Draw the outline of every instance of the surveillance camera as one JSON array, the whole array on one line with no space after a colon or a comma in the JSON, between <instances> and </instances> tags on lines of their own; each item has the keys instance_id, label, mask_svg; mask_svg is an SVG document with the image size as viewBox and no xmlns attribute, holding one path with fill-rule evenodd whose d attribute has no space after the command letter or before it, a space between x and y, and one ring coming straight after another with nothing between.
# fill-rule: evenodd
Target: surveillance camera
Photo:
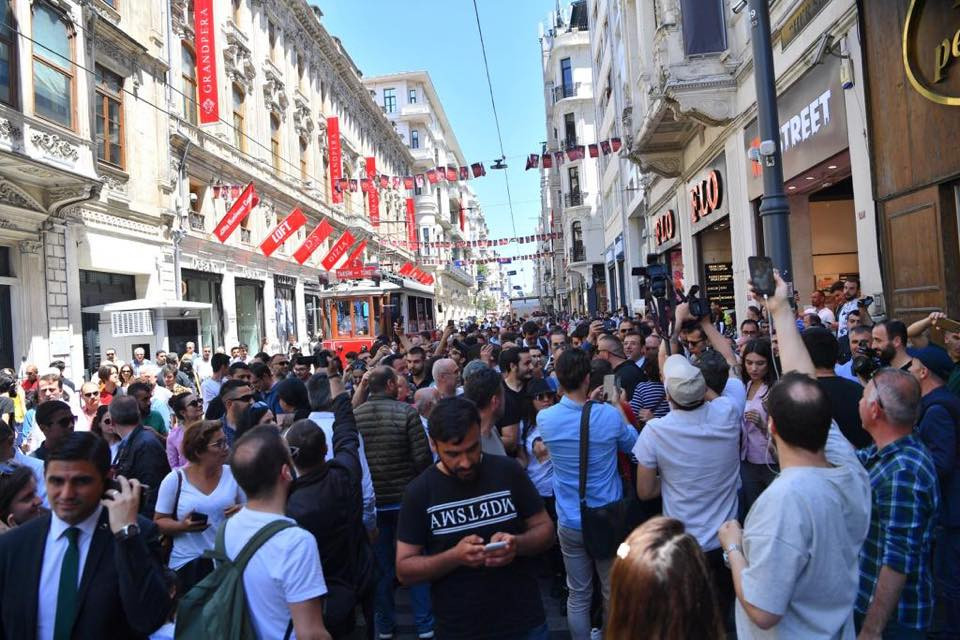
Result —
<instances>
[{"instance_id":1,"label":"surveillance camera","mask_svg":"<svg viewBox=\"0 0 960 640\"><path fill-rule=\"evenodd\" d=\"M734 14L738 14L742 12L746 8L748 4L747 0L740 0L736 4L732 6L732 10Z\"/></svg>"},{"instance_id":2,"label":"surveillance camera","mask_svg":"<svg viewBox=\"0 0 960 640\"><path fill-rule=\"evenodd\" d=\"M191 203L195 203L198 201L198 197L196 193L190 193L189 198Z\"/></svg>"},{"instance_id":3,"label":"surveillance camera","mask_svg":"<svg viewBox=\"0 0 960 640\"><path fill-rule=\"evenodd\" d=\"M834 37L828 34L823 34L817 44L817 46L811 58L811 66L815 66L822 63L827 54L831 53L831 47Z\"/></svg>"}]
</instances>

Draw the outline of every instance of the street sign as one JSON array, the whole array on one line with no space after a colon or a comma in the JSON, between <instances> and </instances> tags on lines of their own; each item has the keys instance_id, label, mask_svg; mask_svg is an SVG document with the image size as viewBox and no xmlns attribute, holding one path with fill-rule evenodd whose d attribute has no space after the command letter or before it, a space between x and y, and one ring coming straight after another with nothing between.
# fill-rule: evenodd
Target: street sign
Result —
<instances>
[{"instance_id":1,"label":"street sign","mask_svg":"<svg viewBox=\"0 0 960 640\"><path fill-rule=\"evenodd\" d=\"M335 271L338 280L350 280L369 279L373 277L378 270L376 266L372 265L365 265L361 267L342 268Z\"/></svg>"}]
</instances>

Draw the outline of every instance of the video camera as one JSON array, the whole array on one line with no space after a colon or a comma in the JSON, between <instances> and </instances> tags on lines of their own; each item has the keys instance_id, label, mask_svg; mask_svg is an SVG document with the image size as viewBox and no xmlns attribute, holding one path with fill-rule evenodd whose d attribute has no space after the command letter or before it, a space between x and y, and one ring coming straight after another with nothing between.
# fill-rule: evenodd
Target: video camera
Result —
<instances>
[{"instance_id":1,"label":"video camera","mask_svg":"<svg viewBox=\"0 0 960 640\"><path fill-rule=\"evenodd\" d=\"M659 263L655 254L647 254L647 267L635 267L632 271L632 275L639 276L644 276L647 280L646 287L651 297L655 298L662 299L667 297L671 282L669 269L667 265Z\"/></svg>"},{"instance_id":2,"label":"video camera","mask_svg":"<svg viewBox=\"0 0 960 640\"><path fill-rule=\"evenodd\" d=\"M853 354L851 368L853 373L859 377L868 380L874 375L876 371L885 366L885 363L881 360L879 350L868 347L862 346Z\"/></svg>"},{"instance_id":3,"label":"video camera","mask_svg":"<svg viewBox=\"0 0 960 640\"><path fill-rule=\"evenodd\" d=\"M690 289L687 295L686 300L691 315L698 320L705 317L709 317L711 313L710 303L705 292L701 290L699 285L693 285Z\"/></svg>"}]
</instances>

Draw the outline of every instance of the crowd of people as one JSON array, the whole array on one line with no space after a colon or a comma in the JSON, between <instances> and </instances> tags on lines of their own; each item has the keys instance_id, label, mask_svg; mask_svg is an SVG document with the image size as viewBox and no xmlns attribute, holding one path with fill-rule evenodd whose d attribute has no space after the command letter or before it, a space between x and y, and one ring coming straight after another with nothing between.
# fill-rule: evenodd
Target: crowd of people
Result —
<instances>
[{"instance_id":1,"label":"crowd of people","mask_svg":"<svg viewBox=\"0 0 960 640\"><path fill-rule=\"evenodd\" d=\"M245 345L224 352L134 353L126 363L109 347L94 380L71 382L60 364L0 372L0 637L79 638L264 637L392 639L397 633L396 588L407 588L418 638L549 639L544 597L563 605L571 638L956 638L960 632L960 478L957 431L960 420L960 336L939 312L911 324L889 319L873 324L854 280L811 296L811 308L796 307L779 278L777 292L754 307L739 325L715 305L701 318L679 303L670 324L653 315L502 319L405 336L395 327L358 352L248 353Z\"/></svg>"}]
</instances>

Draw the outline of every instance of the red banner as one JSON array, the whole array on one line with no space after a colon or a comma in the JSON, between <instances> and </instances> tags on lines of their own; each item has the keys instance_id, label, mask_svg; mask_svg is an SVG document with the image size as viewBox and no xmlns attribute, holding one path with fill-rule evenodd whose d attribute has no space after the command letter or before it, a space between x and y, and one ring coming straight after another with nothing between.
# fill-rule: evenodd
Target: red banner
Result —
<instances>
[{"instance_id":1,"label":"red banner","mask_svg":"<svg viewBox=\"0 0 960 640\"><path fill-rule=\"evenodd\" d=\"M214 230L214 234L222 243L226 241L236 228L249 214L253 207L257 205L259 201L256 195L253 181L246 186Z\"/></svg>"},{"instance_id":2,"label":"red banner","mask_svg":"<svg viewBox=\"0 0 960 640\"><path fill-rule=\"evenodd\" d=\"M199 109L199 124L217 123L219 119L218 84L217 79L217 56L215 44L215 25L213 17L213 0L195 0L194 15L196 66L196 73L198 92L196 98ZM195 96L187 96L188 100Z\"/></svg>"},{"instance_id":3,"label":"red banner","mask_svg":"<svg viewBox=\"0 0 960 640\"><path fill-rule=\"evenodd\" d=\"M370 181L371 187L368 191L368 199L369 203L371 226L378 227L380 222L379 209L379 194L375 186L376 170L376 161L375 157L365 157L367 179Z\"/></svg>"},{"instance_id":4,"label":"red banner","mask_svg":"<svg viewBox=\"0 0 960 640\"><path fill-rule=\"evenodd\" d=\"M413 198L406 198L406 222L408 242L410 248L414 251L418 251L418 237L415 219L415 207Z\"/></svg>"},{"instance_id":5,"label":"red banner","mask_svg":"<svg viewBox=\"0 0 960 640\"><path fill-rule=\"evenodd\" d=\"M406 262L398 271L399 275L407 276L411 274L414 270L414 266L411 262Z\"/></svg>"},{"instance_id":6,"label":"red banner","mask_svg":"<svg viewBox=\"0 0 960 640\"><path fill-rule=\"evenodd\" d=\"M301 227L306 224L306 217L299 208L295 208L288 216L273 229L265 240L261 243L260 248L264 255L268 257L291 236Z\"/></svg>"},{"instance_id":7,"label":"red banner","mask_svg":"<svg viewBox=\"0 0 960 640\"><path fill-rule=\"evenodd\" d=\"M362 264L362 253L367 245L367 240L362 240L357 246L349 255L345 264L345 268L355 268Z\"/></svg>"},{"instance_id":8,"label":"red banner","mask_svg":"<svg viewBox=\"0 0 960 640\"><path fill-rule=\"evenodd\" d=\"M331 189L330 190L331 202L335 204L343 202L342 190L335 189L335 185L339 184L342 177L342 154L341 141L339 131L339 122L337 117L329 117L327 120L327 132L329 163L330 179Z\"/></svg>"},{"instance_id":9,"label":"red banner","mask_svg":"<svg viewBox=\"0 0 960 640\"><path fill-rule=\"evenodd\" d=\"M303 244L298 248L294 254L294 258L302 265L309 257L332 232L333 228L325 218L307 237Z\"/></svg>"},{"instance_id":10,"label":"red banner","mask_svg":"<svg viewBox=\"0 0 960 640\"><path fill-rule=\"evenodd\" d=\"M323 259L321 264L325 270L329 271L347 251L354 242L354 238L351 233L347 230L343 234L334 244L328 253Z\"/></svg>"},{"instance_id":11,"label":"red banner","mask_svg":"<svg viewBox=\"0 0 960 640\"><path fill-rule=\"evenodd\" d=\"M465 231L465 209L461 206L459 209L459 226L461 231Z\"/></svg>"}]
</instances>

